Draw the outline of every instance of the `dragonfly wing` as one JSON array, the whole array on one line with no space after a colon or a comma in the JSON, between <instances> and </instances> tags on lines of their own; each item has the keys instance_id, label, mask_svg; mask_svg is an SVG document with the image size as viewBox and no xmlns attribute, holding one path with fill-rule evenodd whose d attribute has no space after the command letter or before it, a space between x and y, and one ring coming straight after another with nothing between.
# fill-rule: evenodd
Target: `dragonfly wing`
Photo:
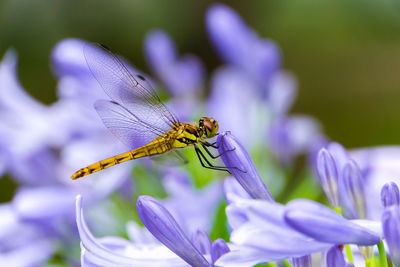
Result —
<instances>
[{"instance_id":1,"label":"dragonfly wing","mask_svg":"<svg viewBox=\"0 0 400 267\"><path fill-rule=\"evenodd\" d=\"M142 122L143 124L150 125L165 132L171 129L177 120L165 106L161 102L156 93L149 83L142 75L135 73L134 69L126 66L120 58L105 48L99 45L88 44L84 48L84 53L86 61L93 75L111 99L124 107L128 111L135 116L136 120Z\"/></svg>"},{"instance_id":2,"label":"dragonfly wing","mask_svg":"<svg viewBox=\"0 0 400 267\"><path fill-rule=\"evenodd\" d=\"M151 156L150 158L159 164L165 166L179 166L187 164L189 162L187 158L180 152L175 150L173 150L163 154Z\"/></svg>"},{"instance_id":3,"label":"dragonfly wing","mask_svg":"<svg viewBox=\"0 0 400 267\"><path fill-rule=\"evenodd\" d=\"M99 115L106 127L126 145L131 148L136 148L149 143L159 136L163 134L163 130L143 122L137 118L135 114L132 114L129 110L118 103L113 101L103 100L99 100L95 102L94 106Z\"/></svg>"}]
</instances>

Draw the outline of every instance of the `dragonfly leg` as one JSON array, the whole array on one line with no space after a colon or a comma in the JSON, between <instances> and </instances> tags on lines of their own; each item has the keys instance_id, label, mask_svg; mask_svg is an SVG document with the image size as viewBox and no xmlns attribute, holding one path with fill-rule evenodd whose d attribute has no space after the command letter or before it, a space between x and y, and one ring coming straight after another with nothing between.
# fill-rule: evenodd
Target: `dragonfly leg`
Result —
<instances>
[{"instance_id":1,"label":"dragonfly leg","mask_svg":"<svg viewBox=\"0 0 400 267\"><path fill-rule=\"evenodd\" d=\"M198 157L203 167L210 169L225 171L226 171L229 173L230 173L229 168L236 169L242 172L246 172L236 167L222 166L215 166L212 164L210 162L200 149L200 148L195 145L195 150ZM209 165L207 166L205 165L203 161L203 159Z\"/></svg>"},{"instance_id":2,"label":"dragonfly leg","mask_svg":"<svg viewBox=\"0 0 400 267\"><path fill-rule=\"evenodd\" d=\"M195 150L198 157L202 166L203 167L209 169L217 170L221 171L225 171L231 174L227 168L226 167L216 166L212 165L201 151L198 147L195 147ZM205 160L208 165L207 165L203 162L203 158Z\"/></svg>"},{"instance_id":3,"label":"dragonfly leg","mask_svg":"<svg viewBox=\"0 0 400 267\"><path fill-rule=\"evenodd\" d=\"M212 147L218 149L220 146L221 142L220 141L217 145L217 142L210 143L206 141L202 142L204 145Z\"/></svg>"},{"instance_id":4,"label":"dragonfly leg","mask_svg":"<svg viewBox=\"0 0 400 267\"><path fill-rule=\"evenodd\" d=\"M217 142L210 143L206 141L203 141L202 144L204 148L205 148L204 146L216 148L214 149L218 149L220 147L221 143L220 141L217 145ZM218 157L224 154L224 153L234 151L236 148L235 147L229 150L226 150L221 154L218 156L216 157ZM211 156L206 149L205 149L209 155ZM213 155L212 157L214 158Z\"/></svg>"},{"instance_id":5,"label":"dragonfly leg","mask_svg":"<svg viewBox=\"0 0 400 267\"><path fill-rule=\"evenodd\" d=\"M212 148L212 146L206 143L201 143L202 146L206 152L211 158L215 159L221 157L223 155L227 152L231 152L231 151L235 150L235 148L231 150L227 150L216 156L215 156L208 150L207 146L211 146Z\"/></svg>"}]
</instances>

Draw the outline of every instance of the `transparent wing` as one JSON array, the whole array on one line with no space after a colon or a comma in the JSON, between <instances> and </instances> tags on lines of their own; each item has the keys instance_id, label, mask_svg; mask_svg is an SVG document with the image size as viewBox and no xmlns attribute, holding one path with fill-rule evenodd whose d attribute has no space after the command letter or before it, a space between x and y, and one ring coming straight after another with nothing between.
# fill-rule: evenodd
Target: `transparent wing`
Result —
<instances>
[{"instance_id":1,"label":"transparent wing","mask_svg":"<svg viewBox=\"0 0 400 267\"><path fill-rule=\"evenodd\" d=\"M172 150L163 154L151 156L150 159L151 159L161 165L166 166L179 166L187 164L189 162L188 160L183 154L176 150Z\"/></svg>"},{"instance_id":2,"label":"transparent wing","mask_svg":"<svg viewBox=\"0 0 400 267\"><path fill-rule=\"evenodd\" d=\"M128 69L124 64L121 59L105 48L99 45L88 44L84 48L84 53L86 61L92 73L107 94L112 100L125 108L132 118L131 119L137 122L135 125L145 125L161 132L165 132L171 129L174 124L179 122L161 102L157 95L151 86L142 75L135 74L133 69ZM133 135L130 133L125 133L125 131L131 131L136 126L132 125L130 128L122 127L115 123L110 123L108 127L111 129L117 127L119 130L111 130L119 133L119 135L126 136ZM144 128L141 128L140 132L143 132Z\"/></svg>"},{"instance_id":3,"label":"transparent wing","mask_svg":"<svg viewBox=\"0 0 400 267\"><path fill-rule=\"evenodd\" d=\"M164 133L163 131L158 128L144 122L137 118L135 114L132 113L127 109L118 103L113 101L103 100L96 101L94 106L99 115L106 127L124 143L124 144L133 149L145 145Z\"/></svg>"}]
</instances>

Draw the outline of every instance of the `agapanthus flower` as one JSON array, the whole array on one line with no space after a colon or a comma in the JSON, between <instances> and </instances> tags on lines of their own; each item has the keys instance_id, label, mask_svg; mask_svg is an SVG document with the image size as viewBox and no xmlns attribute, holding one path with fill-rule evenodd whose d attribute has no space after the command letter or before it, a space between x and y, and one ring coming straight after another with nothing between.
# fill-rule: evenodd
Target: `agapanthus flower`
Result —
<instances>
[{"instance_id":1,"label":"agapanthus flower","mask_svg":"<svg viewBox=\"0 0 400 267\"><path fill-rule=\"evenodd\" d=\"M86 107L78 110L78 106L84 106L81 98L74 103L70 97L68 102L60 101L47 106L30 97L20 85L16 76L16 56L11 52L6 55L0 66L0 92L8 96L0 99L0 115L3 119L0 128L0 134L6 142L0 146L6 152L0 154L7 155L6 169L1 171L9 173L20 185L9 205L22 228L33 228L47 243L54 244L63 239L63 250L68 251L73 248L69 247L79 237L71 233L75 227L73 223L74 211L74 196L79 193L85 195L89 203L94 204L103 199L120 187L130 175L130 169L128 165L108 171L109 176L101 179L71 183L68 177L83 164L95 162L115 152L118 147L114 137L110 135L99 119L93 121L92 110ZM90 72L82 67L80 71L72 71L73 67L83 64L81 60L74 61L76 65L63 73L63 60L57 59L55 65L62 81L74 81L76 85L85 80L89 80ZM82 41L67 42L67 44L57 48L65 51L69 49L80 52L82 57ZM12 239L1 239L2 246L9 247L8 252L10 256L22 246L13 245ZM43 261L58 249L55 247L50 250L43 249ZM12 233L14 226L10 224L6 224L3 229ZM87 83L83 83L84 90L91 91ZM80 123L89 127L78 130ZM28 235L24 243L29 243L31 239ZM73 61L68 61L66 65L73 65ZM35 236L32 240L39 238Z\"/></svg>"},{"instance_id":2,"label":"agapanthus flower","mask_svg":"<svg viewBox=\"0 0 400 267\"><path fill-rule=\"evenodd\" d=\"M261 38L249 27L245 23L239 15L232 9L226 5L218 4L214 4L209 9L206 16L206 24L209 35L220 55L226 62L239 66L246 71L261 83L265 84L280 66L281 62L280 57L280 51L277 45L271 40Z\"/></svg>"},{"instance_id":3,"label":"agapanthus flower","mask_svg":"<svg viewBox=\"0 0 400 267\"><path fill-rule=\"evenodd\" d=\"M312 267L312 260L311 255L304 255L306 256L297 257L293 258L292 261L293 267Z\"/></svg>"},{"instance_id":4,"label":"agapanthus flower","mask_svg":"<svg viewBox=\"0 0 400 267\"><path fill-rule=\"evenodd\" d=\"M391 182L384 185L381 191L381 200L384 207L388 207L394 205L400 206L400 196L399 189L396 183L392 182Z\"/></svg>"},{"instance_id":5,"label":"agapanthus flower","mask_svg":"<svg viewBox=\"0 0 400 267\"><path fill-rule=\"evenodd\" d=\"M312 145L314 140L318 138L320 134L320 128L316 120L308 116L294 115L292 116L282 116L275 119L271 126L267 140L268 140L269 147L272 152L280 161L282 163L286 165L292 163L293 159L300 154L308 152L309 149Z\"/></svg>"},{"instance_id":6,"label":"agapanthus flower","mask_svg":"<svg viewBox=\"0 0 400 267\"><path fill-rule=\"evenodd\" d=\"M232 197L238 190L228 193L235 202L231 202L226 210L229 223L233 230L231 234L231 242L237 246L237 250L233 250L222 257L217 263L229 266L234 266L234 261L239 262L245 266L263 262L274 261L301 256L317 252L323 252L335 245L344 244L372 245L379 243L380 237L376 230L380 223L365 221L349 221L333 211L318 203L307 200L295 200L286 206L276 203L263 200L242 199L238 196Z\"/></svg>"},{"instance_id":7,"label":"agapanthus flower","mask_svg":"<svg viewBox=\"0 0 400 267\"><path fill-rule=\"evenodd\" d=\"M391 258L396 267L400 265L400 209L398 205L393 205L386 208L382 215L382 219L383 231L385 239L389 249Z\"/></svg>"},{"instance_id":8,"label":"agapanthus flower","mask_svg":"<svg viewBox=\"0 0 400 267\"><path fill-rule=\"evenodd\" d=\"M107 237L100 239L95 238L89 229L84 218L81 195L76 198L76 220L81 240L81 245L82 249L81 254L81 264L85 266L116 266L120 265L137 266L186 266L183 260L182 260L161 244L135 244L121 238L115 237Z\"/></svg>"},{"instance_id":9,"label":"agapanthus flower","mask_svg":"<svg viewBox=\"0 0 400 267\"><path fill-rule=\"evenodd\" d=\"M346 264L342 251L343 250L338 247L340 246L333 246L327 253L327 267L342 266L346 266Z\"/></svg>"},{"instance_id":10,"label":"agapanthus flower","mask_svg":"<svg viewBox=\"0 0 400 267\"><path fill-rule=\"evenodd\" d=\"M219 146L218 150L225 165L237 180L251 197L257 199L262 199L270 201L274 201L271 195L259 174L257 170L251 157L243 146L238 140L238 139L229 132L223 132L218 135L217 142Z\"/></svg>"},{"instance_id":11,"label":"agapanthus flower","mask_svg":"<svg viewBox=\"0 0 400 267\"><path fill-rule=\"evenodd\" d=\"M381 201L381 188L387 183L393 182L399 185L400 170L398 162L400 161L400 148L395 146L379 147L359 149L351 151L351 157L356 161L362 172L364 177L365 185L366 204L368 217L369 219L380 220L384 207ZM369 170L366 173L362 170Z\"/></svg>"},{"instance_id":12,"label":"agapanthus flower","mask_svg":"<svg viewBox=\"0 0 400 267\"><path fill-rule=\"evenodd\" d=\"M339 199L338 184L339 176L336 163L334 159L328 150L322 147L318 154L316 168L320 183L332 207L339 207L340 203L339 204Z\"/></svg>"},{"instance_id":13,"label":"agapanthus flower","mask_svg":"<svg viewBox=\"0 0 400 267\"><path fill-rule=\"evenodd\" d=\"M200 60L195 55L186 55L181 58L178 58L178 54L176 50L175 45L168 35L164 32L160 30L154 30L147 34L145 41L145 51L149 64L156 74L166 86L170 93L176 97L187 94L194 93L203 87L204 79L204 69Z\"/></svg>"},{"instance_id":14,"label":"agapanthus flower","mask_svg":"<svg viewBox=\"0 0 400 267\"><path fill-rule=\"evenodd\" d=\"M142 196L138 198L137 205L137 211L140 219L146 227L161 243L155 241L147 237L143 238L138 238L138 236L143 236L134 224L130 224L131 231L134 231L136 240L134 243L115 237L107 237L100 240L94 237L87 226L83 216L82 203L82 199L79 195L76 200L76 214L77 222L82 244L82 264L119 265L123 264L136 266L186 266L183 261L188 263L193 266L210 266L224 254L228 252L229 248L225 241L221 239L212 242L204 231L198 230L194 232L189 236L179 225L171 214L160 202L149 196ZM164 249L169 248L174 254Z\"/></svg>"},{"instance_id":15,"label":"agapanthus flower","mask_svg":"<svg viewBox=\"0 0 400 267\"><path fill-rule=\"evenodd\" d=\"M271 114L268 112L266 104L259 96L259 88L257 84L236 67L229 66L217 70L212 77L211 86L212 90L207 102L208 113L213 115L219 122L220 131L232 131L246 146L253 147L259 143L265 136L265 132L270 120ZM249 133L252 133L250 138Z\"/></svg>"},{"instance_id":16,"label":"agapanthus flower","mask_svg":"<svg viewBox=\"0 0 400 267\"><path fill-rule=\"evenodd\" d=\"M359 218L363 219L367 218L365 186L366 180L365 176L366 172L361 170L356 162L350 156L343 146L337 143L329 143L326 147L321 149L317 158L316 170L322 187L329 201L334 208L341 208L341 211L346 217L355 219Z\"/></svg>"},{"instance_id":17,"label":"agapanthus flower","mask_svg":"<svg viewBox=\"0 0 400 267\"><path fill-rule=\"evenodd\" d=\"M364 188L365 187L365 183L360 170L355 161L349 160L343 168L340 180L339 179L340 195L343 209L343 213L350 218L356 219L359 218L363 219L367 218L366 209L366 204Z\"/></svg>"},{"instance_id":18,"label":"agapanthus flower","mask_svg":"<svg viewBox=\"0 0 400 267\"><path fill-rule=\"evenodd\" d=\"M212 229L213 217L219 204L222 200L222 192L221 183L215 180L200 190L196 189L185 172L176 170L168 170L162 177L164 187L169 197L160 201L171 213L183 229L188 232L191 233L195 232L198 228L208 232ZM200 201L202 205L198 205ZM185 202L185 206L181 204Z\"/></svg>"},{"instance_id":19,"label":"agapanthus flower","mask_svg":"<svg viewBox=\"0 0 400 267\"><path fill-rule=\"evenodd\" d=\"M41 227L31 223L21 221L18 215L10 203L0 204L0 262L5 263L9 266L18 266L41 265L54 253L57 248L54 245L54 239ZM24 258L20 256L24 254Z\"/></svg>"}]
</instances>

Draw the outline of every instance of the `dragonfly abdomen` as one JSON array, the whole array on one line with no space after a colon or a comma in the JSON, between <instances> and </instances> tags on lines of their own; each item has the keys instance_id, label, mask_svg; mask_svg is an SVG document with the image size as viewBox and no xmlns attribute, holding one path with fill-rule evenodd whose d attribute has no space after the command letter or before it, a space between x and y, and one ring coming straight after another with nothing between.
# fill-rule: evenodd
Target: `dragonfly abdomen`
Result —
<instances>
[{"instance_id":1,"label":"dragonfly abdomen","mask_svg":"<svg viewBox=\"0 0 400 267\"><path fill-rule=\"evenodd\" d=\"M118 164L127 161L143 157L155 155L164 153L170 150L172 146L167 143L159 141L155 141L144 146L122 154L108 158L93 164L81 169L73 174L71 177L74 180L93 173Z\"/></svg>"}]
</instances>

